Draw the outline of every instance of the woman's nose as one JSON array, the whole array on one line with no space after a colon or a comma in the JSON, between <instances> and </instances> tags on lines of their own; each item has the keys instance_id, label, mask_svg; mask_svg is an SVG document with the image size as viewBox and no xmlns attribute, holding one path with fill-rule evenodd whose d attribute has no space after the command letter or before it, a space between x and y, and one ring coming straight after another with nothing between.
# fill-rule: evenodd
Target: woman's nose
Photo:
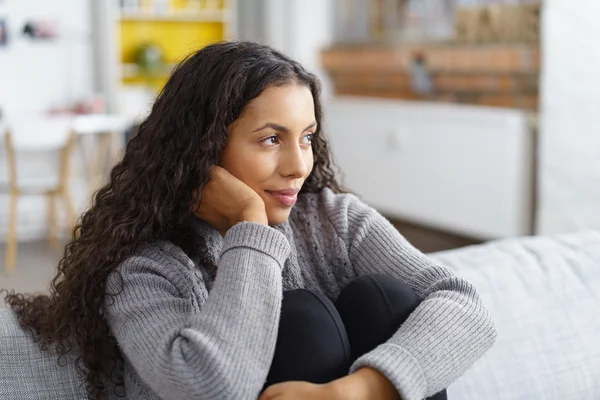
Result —
<instances>
[{"instance_id":1,"label":"woman's nose","mask_svg":"<svg viewBox=\"0 0 600 400\"><path fill-rule=\"evenodd\" d=\"M280 161L280 172L282 176L297 178L301 178L306 176L309 168L308 164L311 157L310 150L303 149L299 144L295 146L291 146L287 151L282 154L282 158Z\"/></svg>"}]
</instances>

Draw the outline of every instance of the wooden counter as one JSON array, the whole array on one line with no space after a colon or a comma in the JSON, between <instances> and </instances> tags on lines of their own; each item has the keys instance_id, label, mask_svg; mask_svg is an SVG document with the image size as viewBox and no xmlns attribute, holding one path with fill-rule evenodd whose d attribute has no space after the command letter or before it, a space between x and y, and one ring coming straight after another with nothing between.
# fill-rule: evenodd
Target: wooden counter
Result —
<instances>
[{"instance_id":1,"label":"wooden counter","mask_svg":"<svg viewBox=\"0 0 600 400\"><path fill-rule=\"evenodd\" d=\"M325 49L321 54L322 64L332 78L336 94L435 101L527 109L536 110L538 104L540 57L539 45L529 44L476 45L431 44L427 45L381 46L342 46ZM419 93L414 90L413 80L416 56L422 58L424 67L430 77L433 89L431 93Z\"/></svg>"}]
</instances>

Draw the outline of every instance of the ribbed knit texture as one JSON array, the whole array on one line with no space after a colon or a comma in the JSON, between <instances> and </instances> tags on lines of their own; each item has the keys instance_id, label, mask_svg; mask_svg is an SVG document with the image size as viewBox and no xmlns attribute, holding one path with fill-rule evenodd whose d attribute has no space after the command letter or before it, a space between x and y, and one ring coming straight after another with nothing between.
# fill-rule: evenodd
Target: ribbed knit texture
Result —
<instances>
[{"instance_id":1,"label":"ribbed knit texture","mask_svg":"<svg viewBox=\"0 0 600 400\"><path fill-rule=\"evenodd\" d=\"M206 238L211 257L217 264L217 277L212 281L201 265L197 265L177 247L167 242L145 247L119 267L122 283L116 273L109 278L108 291L118 294L106 303L107 319L125 357L125 384L128 399L256 399L266 379L274 352L283 290L302 288L319 290L333 300L347 283L362 274L385 273L407 282L423 301L391 339L355 362L349 373L366 366L379 370L396 386L403 400L420 400L447 387L471 366L495 342L496 328L473 287L413 248L384 217L352 195L337 195L326 189L318 194L302 194L287 223L273 227L246 222L233 226L224 237L202 220L196 220L197 233Z\"/></svg>"}]
</instances>

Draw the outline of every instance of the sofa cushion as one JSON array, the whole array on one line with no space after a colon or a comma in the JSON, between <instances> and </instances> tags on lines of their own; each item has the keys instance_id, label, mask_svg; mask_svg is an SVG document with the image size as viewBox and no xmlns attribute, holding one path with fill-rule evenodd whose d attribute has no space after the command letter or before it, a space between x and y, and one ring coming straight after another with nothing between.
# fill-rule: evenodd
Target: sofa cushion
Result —
<instances>
[{"instance_id":1,"label":"sofa cushion","mask_svg":"<svg viewBox=\"0 0 600 400\"><path fill-rule=\"evenodd\" d=\"M65 356L60 365L56 356L42 351L30 334L21 329L13 312L8 309L0 309L0 399L27 400L87 399L83 381L79 376L75 367L73 355Z\"/></svg>"},{"instance_id":2,"label":"sofa cushion","mask_svg":"<svg viewBox=\"0 0 600 400\"><path fill-rule=\"evenodd\" d=\"M498 327L499 334L495 346L455 383L448 389L448 397L453 400L518 400L522 399L569 400L598 398L600 391L600 321L598 314L600 301L600 232L591 231L556 236L511 239L435 254L434 258L474 284L488 308Z\"/></svg>"}]
</instances>

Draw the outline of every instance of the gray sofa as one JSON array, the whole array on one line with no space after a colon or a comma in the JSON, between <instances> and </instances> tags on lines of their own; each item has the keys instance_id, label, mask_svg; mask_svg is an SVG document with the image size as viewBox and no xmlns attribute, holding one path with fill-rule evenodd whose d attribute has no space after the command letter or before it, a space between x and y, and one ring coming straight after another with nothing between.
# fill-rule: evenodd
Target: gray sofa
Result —
<instances>
[{"instance_id":1,"label":"gray sofa","mask_svg":"<svg viewBox=\"0 0 600 400\"><path fill-rule=\"evenodd\" d=\"M0 399L27 400L87 399L85 391L81 385L82 381L77 374L73 357L65 357L62 367L58 365L57 358L41 351L30 335L22 330L17 323L14 313L7 309L0 309Z\"/></svg>"},{"instance_id":2,"label":"gray sofa","mask_svg":"<svg viewBox=\"0 0 600 400\"><path fill-rule=\"evenodd\" d=\"M556 400L589 400L600 396L600 291L600 232L587 232L570 235L506 240L430 255L476 284L500 329L497 344L469 371L448 389L449 399L454 400L508 400L533 399ZM0 309L0 399L26 400L85 399L85 393L75 370L72 357L64 360L64 366L59 367L55 358L40 351L30 336L19 328L12 312Z\"/></svg>"}]
</instances>

